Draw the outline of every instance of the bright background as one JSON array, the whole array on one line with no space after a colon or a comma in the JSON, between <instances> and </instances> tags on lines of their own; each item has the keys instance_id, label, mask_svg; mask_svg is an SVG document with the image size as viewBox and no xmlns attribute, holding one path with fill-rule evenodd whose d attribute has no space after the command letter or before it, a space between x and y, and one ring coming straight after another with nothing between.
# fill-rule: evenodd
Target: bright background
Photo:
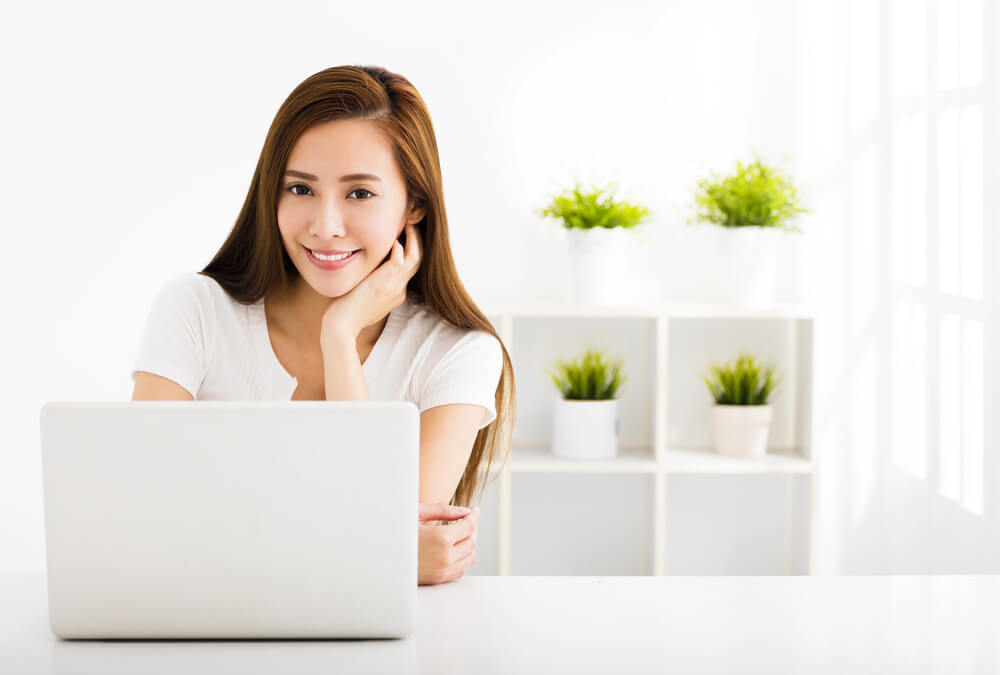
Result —
<instances>
[{"instance_id":1,"label":"bright background","mask_svg":"<svg viewBox=\"0 0 1000 675\"><path fill-rule=\"evenodd\" d=\"M200 269L218 248L238 214L269 124L283 98L309 74L336 64L378 64L405 75L418 87L432 114L440 151L454 254L467 288L481 301L524 296L562 298L568 290L564 233L532 212L574 178L619 181L622 196L643 201L655 214L636 255L636 290L657 296L697 298L717 232L685 226L695 183L708 169L725 169L754 150L787 166L814 212L801 223L807 234L782 242L780 298L811 303L817 310L817 429L824 465L820 503L822 572L851 574L1000 571L1000 439L992 412L998 409L997 313L1000 240L996 235L1000 145L998 105L1000 8L987 0L765 0L678 2L509 2L488 11L469 3L293 3L23 3L6 5L0 27L0 73L6 91L0 119L3 262L0 271L3 304L0 475L0 572L44 572L38 410L51 400L128 400L130 366L152 295L179 271Z\"/></svg>"}]
</instances>

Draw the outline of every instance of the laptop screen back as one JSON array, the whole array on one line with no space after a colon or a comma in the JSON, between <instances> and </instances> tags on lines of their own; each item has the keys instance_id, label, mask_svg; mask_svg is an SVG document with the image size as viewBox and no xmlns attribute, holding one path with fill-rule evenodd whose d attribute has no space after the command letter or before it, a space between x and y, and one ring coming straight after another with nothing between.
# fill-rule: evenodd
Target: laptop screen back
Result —
<instances>
[{"instance_id":1,"label":"laptop screen back","mask_svg":"<svg viewBox=\"0 0 1000 675\"><path fill-rule=\"evenodd\" d=\"M62 638L216 638L403 637L413 630L417 580L417 529L419 413L411 402L292 402L140 401L120 403L47 403L40 413L51 630Z\"/></svg>"}]
</instances>

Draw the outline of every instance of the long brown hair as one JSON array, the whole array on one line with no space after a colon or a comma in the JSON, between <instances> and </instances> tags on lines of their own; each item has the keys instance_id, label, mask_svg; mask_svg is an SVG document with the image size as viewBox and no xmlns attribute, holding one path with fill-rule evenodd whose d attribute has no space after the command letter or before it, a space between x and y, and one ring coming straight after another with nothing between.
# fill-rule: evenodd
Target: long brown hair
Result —
<instances>
[{"instance_id":1,"label":"long brown hair","mask_svg":"<svg viewBox=\"0 0 1000 675\"><path fill-rule=\"evenodd\" d=\"M410 205L425 208L425 216L416 226L421 236L423 253L420 266L407 286L407 293L441 319L458 328L485 331L498 339L503 353L503 368L495 393L496 420L478 432L470 457L450 503L467 506L481 498L496 460L503 466L509 454L514 412L515 386L511 360L500 336L469 295L460 280L451 253L438 152L431 120L423 99L412 84L402 76L374 66L342 66L325 69L301 82L281 105L269 129L244 204L226 241L201 273L213 278L237 301L250 305L273 291L284 291L300 275L284 248L277 224L277 203L283 173L294 144L304 131L319 123L342 119L361 119L373 122L385 133L405 181Z\"/></svg>"}]
</instances>

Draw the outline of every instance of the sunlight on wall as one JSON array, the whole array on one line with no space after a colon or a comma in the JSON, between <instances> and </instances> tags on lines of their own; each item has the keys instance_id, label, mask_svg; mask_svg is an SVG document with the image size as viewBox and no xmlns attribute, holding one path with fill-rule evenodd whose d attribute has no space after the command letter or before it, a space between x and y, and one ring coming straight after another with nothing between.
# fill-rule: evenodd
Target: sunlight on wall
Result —
<instances>
[{"instance_id":1,"label":"sunlight on wall","mask_svg":"<svg viewBox=\"0 0 1000 675\"><path fill-rule=\"evenodd\" d=\"M926 236L927 224L926 201L927 186L926 175L926 115L922 110L901 117L894 121L891 142L891 211L892 231L891 244L893 280L923 287L927 284L927 251Z\"/></svg>"},{"instance_id":2,"label":"sunlight on wall","mask_svg":"<svg viewBox=\"0 0 1000 675\"><path fill-rule=\"evenodd\" d=\"M959 86L972 86L980 84L982 80L982 66L983 62L982 39L983 12L981 0L940 0L939 9L940 13L959 11L958 23L959 27Z\"/></svg>"},{"instance_id":3,"label":"sunlight on wall","mask_svg":"<svg viewBox=\"0 0 1000 675\"><path fill-rule=\"evenodd\" d=\"M891 122L891 275L893 283L891 341L891 461L915 478L933 480L939 494L981 515L983 506L983 379L984 283L983 216L982 5L980 0L940 0L915 2L898 0L890 4L892 97L894 113ZM938 347L928 352L928 339L935 339ZM928 214L934 231L929 245ZM938 431L929 441L927 431Z\"/></svg>"},{"instance_id":4,"label":"sunlight on wall","mask_svg":"<svg viewBox=\"0 0 1000 675\"><path fill-rule=\"evenodd\" d=\"M938 134L938 216L938 246L939 288L942 293L960 294L961 289L961 238L955 235L961 206L961 184L959 170L958 122L960 113L957 107L952 106L946 109L941 115Z\"/></svg>"},{"instance_id":5,"label":"sunlight on wall","mask_svg":"<svg viewBox=\"0 0 1000 675\"><path fill-rule=\"evenodd\" d=\"M936 85L947 101L936 128L938 163L937 179L938 201L938 288L945 311L940 326L940 416L938 492L978 515L983 514L984 466L983 462L984 406L984 327L981 304L962 302L960 298L981 302L984 298L982 106L972 95L981 100L982 60L982 3L978 0L938 1L934 8L936 15Z\"/></svg>"},{"instance_id":6,"label":"sunlight on wall","mask_svg":"<svg viewBox=\"0 0 1000 675\"><path fill-rule=\"evenodd\" d=\"M928 410L926 389L927 375L927 354L926 345L927 323L927 309L922 303L906 298L895 301L891 326L890 391L891 419L891 460L898 466L905 469L914 477L920 479L926 478L927 464L927 446L926 423Z\"/></svg>"},{"instance_id":7,"label":"sunlight on wall","mask_svg":"<svg viewBox=\"0 0 1000 675\"><path fill-rule=\"evenodd\" d=\"M942 321L940 340L940 376L939 387L941 404L940 415L940 432L939 489L942 495L956 501L961 498L961 384L961 319L956 313L947 313Z\"/></svg>"},{"instance_id":8,"label":"sunlight on wall","mask_svg":"<svg viewBox=\"0 0 1000 675\"><path fill-rule=\"evenodd\" d=\"M844 439L848 470L844 477L848 501L848 531L861 531L879 506L875 501L882 455L878 445L882 413L878 401L880 366L878 358L878 306L883 264L880 258L880 243L884 229L880 214L883 204L879 179L880 148L875 142L876 128L881 111L879 55L880 51L880 20L878 3L856 0L850 4L846 29L851 34L845 96L849 110L849 132L856 145L847 159L846 174L849 178L848 192L846 270L847 294L845 299L847 350L839 356L839 362L851 364L844 387L849 393L848 429Z\"/></svg>"},{"instance_id":9,"label":"sunlight on wall","mask_svg":"<svg viewBox=\"0 0 1000 675\"><path fill-rule=\"evenodd\" d=\"M927 48L927 4L926 0L893 0L891 8L891 45L890 58L891 94L896 98L920 95L926 92Z\"/></svg>"},{"instance_id":10,"label":"sunlight on wall","mask_svg":"<svg viewBox=\"0 0 1000 675\"><path fill-rule=\"evenodd\" d=\"M864 340L869 344L875 340L875 325L878 296L875 290L878 286L881 269L878 258L879 244L879 220L878 149L873 145L868 145L860 153L850 168L851 182L851 206L849 224L850 248L849 252L850 268L848 305L850 310L851 324L850 329L853 340Z\"/></svg>"},{"instance_id":11,"label":"sunlight on wall","mask_svg":"<svg viewBox=\"0 0 1000 675\"><path fill-rule=\"evenodd\" d=\"M979 569L977 560L996 554L994 500L986 422L990 376L995 314L990 311L996 243L989 229L992 203L989 153L997 139L992 117L998 98L988 37L1000 26L1000 7L981 0L831 0L798 4L802 56L799 153L813 168L813 181L822 187L813 222L844 232L844 247L820 239L815 273L825 281L843 274L843 284L828 283L822 301L831 327L822 329L826 415L845 428L824 428L818 444L835 469L824 474L823 518L822 557L832 569L849 573L936 572Z\"/></svg>"},{"instance_id":12,"label":"sunlight on wall","mask_svg":"<svg viewBox=\"0 0 1000 675\"><path fill-rule=\"evenodd\" d=\"M983 293L982 134L982 105L973 105L961 110L956 106L950 106L942 113L938 128L939 183L938 236L938 260L940 267L939 291L979 300L983 299Z\"/></svg>"},{"instance_id":13,"label":"sunlight on wall","mask_svg":"<svg viewBox=\"0 0 1000 675\"><path fill-rule=\"evenodd\" d=\"M982 106L976 105L968 108L962 112L959 124L959 135L961 190L961 203L962 295L979 300L983 299L982 174L983 169L982 156Z\"/></svg>"},{"instance_id":14,"label":"sunlight on wall","mask_svg":"<svg viewBox=\"0 0 1000 675\"><path fill-rule=\"evenodd\" d=\"M984 388L983 371L984 365L983 342L983 321L973 319L965 322L963 327L962 344L963 363L962 372L962 452L963 472L961 504L975 514L982 515L984 504L984 464L983 460L984 410Z\"/></svg>"},{"instance_id":15,"label":"sunlight on wall","mask_svg":"<svg viewBox=\"0 0 1000 675\"><path fill-rule=\"evenodd\" d=\"M880 81L879 74L879 4L874 2L857 0L851 3L850 14L851 50L849 72L850 94L848 98L851 112L851 131L856 134L870 129L871 125L875 122L879 112Z\"/></svg>"},{"instance_id":16,"label":"sunlight on wall","mask_svg":"<svg viewBox=\"0 0 1000 675\"><path fill-rule=\"evenodd\" d=\"M958 86L960 49L959 40L959 2L952 0L945 2L938 1L934 4L935 18L935 23L936 65L935 76L938 90L947 90Z\"/></svg>"},{"instance_id":17,"label":"sunlight on wall","mask_svg":"<svg viewBox=\"0 0 1000 675\"><path fill-rule=\"evenodd\" d=\"M856 392L851 401L851 423L848 453L849 451L851 472L850 491L850 523L855 526L869 510L874 496L875 482L879 453L876 444L878 425L878 407L876 399L878 388L878 375L875 340L869 340L858 360L853 376Z\"/></svg>"}]
</instances>

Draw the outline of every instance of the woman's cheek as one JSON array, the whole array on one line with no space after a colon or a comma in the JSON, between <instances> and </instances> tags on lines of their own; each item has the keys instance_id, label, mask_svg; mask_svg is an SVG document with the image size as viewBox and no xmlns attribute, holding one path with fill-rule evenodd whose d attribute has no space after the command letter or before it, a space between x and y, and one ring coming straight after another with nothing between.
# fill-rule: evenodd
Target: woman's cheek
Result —
<instances>
[{"instance_id":1,"label":"woman's cheek","mask_svg":"<svg viewBox=\"0 0 1000 675\"><path fill-rule=\"evenodd\" d=\"M293 224L301 220L303 216L303 210L302 205L299 205L285 201L285 202L279 204L277 211L279 218L284 220L289 224Z\"/></svg>"},{"instance_id":2,"label":"woman's cheek","mask_svg":"<svg viewBox=\"0 0 1000 675\"><path fill-rule=\"evenodd\" d=\"M382 219L371 218L356 222L357 226L356 231L359 236L355 241L358 246L365 248L367 253L370 253L372 258L384 259L391 251L391 247L395 238L391 227L387 227Z\"/></svg>"}]
</instances>

